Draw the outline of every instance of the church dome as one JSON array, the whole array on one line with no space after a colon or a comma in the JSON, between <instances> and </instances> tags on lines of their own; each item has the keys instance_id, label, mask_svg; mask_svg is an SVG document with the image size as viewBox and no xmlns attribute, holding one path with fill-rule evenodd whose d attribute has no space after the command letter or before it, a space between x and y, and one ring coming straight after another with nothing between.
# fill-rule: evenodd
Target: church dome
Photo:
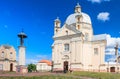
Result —
<instances>
[{"instance_id":1,"label":"church dome","mask_svg":"<svg viewBox=\"0 0 120 79\"><path fill-rule=\"evenodd\" d=\"M91 20L88 14L82 12L81 9L81 7L78 2L77 5L75 7L75 13L72 14L68 16L66 20L66 24L70 25L71 24L76 23L76 17L78 16L82 16L82 20L79 22L83 22L86 23L91 24Z\"/></svg>"},{"instance_id":2,"label":"church dome","mask_svg":"<svg viewBox=\"0 0 120 79\"><path fill-rule=\"evenodd\" d=\"M88 14L82 12L80 13L75 13L68 16L66 20L66 24L70 25L71 24L76 23L76 16L80 15L81 16L83 17L82 21L80 21L86 23L91 24L91 20Z\"/></svg>"}]
</instances>

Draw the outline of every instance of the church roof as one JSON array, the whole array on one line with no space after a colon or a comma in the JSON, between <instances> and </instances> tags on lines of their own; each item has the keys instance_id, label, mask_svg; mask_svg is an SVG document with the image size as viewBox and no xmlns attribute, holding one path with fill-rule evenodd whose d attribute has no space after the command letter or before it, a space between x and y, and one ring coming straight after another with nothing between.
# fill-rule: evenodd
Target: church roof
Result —
<instances>
[{"instance_id":1,"label":"church roof","mask_svg":"<svg viewBox=\"0 0 120 79\"><path fill-rule=\"evenodd\" d=\"M8 45L2 45L5 49L9 49L13 46Z\"/></svg>"},{"instance_id":2,"label":"church roof","mask_svg":"<svg viewBox=\"0 0 120 79\"><path fill-rule=\"evenodd\" d=\"M103 40L107 40L107 34L100 34L98 35L94 35L92 41L96 41Z\"/></svg>"},{"instance_id":3,"label":"church roof","mask_svg":"<svg viewBox=\"0 0 120 79\"><path fill-rule=\"evenodd\" d=\"M45 63L49 66L53 65L52 64L51 61L47 60L42 60L38 62L41 63Z\"/></svg>"},{"instance_id":4,"label":"church roof","mask_svg":"<svg viewBox=\"0 0 120 79\"><path fill-rule=\"evenodd\" d=\"M75 32L76 33L82 33L80 31L76 29L74 25L66 25L67 28Z\"/></svg>"},{"instance_id":5,"label":"church roof","mask_svg":"<svg viewBox=\"0 0 120 79\"><path fill-rule=\"evenodd\" d=\"M91 20L88 14L81 12L83 13L75 13L68 16L65 23L69 25L75 23L76 23L76 16L78 16L79 15L83 17L83 20L81 22L87 23L91 24Z\"/></svg>"}]
</instances>

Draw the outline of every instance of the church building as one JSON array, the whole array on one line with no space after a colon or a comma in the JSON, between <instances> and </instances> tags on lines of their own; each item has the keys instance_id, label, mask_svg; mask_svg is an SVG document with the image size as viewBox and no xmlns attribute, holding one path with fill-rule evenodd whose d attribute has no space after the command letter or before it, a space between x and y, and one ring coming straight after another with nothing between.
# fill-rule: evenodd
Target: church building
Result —
<instances>
[{"instance_id":1,"label":"church building","mask_svg":"<svg viewBox=\"0 0 120 79\"><path fill-rule=\"evenodd\" d=\"M16 67L17 63L16 58L16 52L13 46L7 45L1 45L0 48L0 71L16 71Z\"/></svg>"},{"instance_id":2,"label":"church building","mask_svg":"<svg viewBox=\"0 0 120 79\"><path fill-rule=\"evenodd\" d=\"M69 15L66 20L63 26L61 26L61 22L59 18L55 19L54 24L54 37L53 35L54 43L52 45L52 55L53 67L53 71L65 71L63 70L69 71L67 70L80 71L82 70L87 71L99 71L99 70L103 71L107 69L104 67L100 67L105 65L105 56L106 38L106 34L104 34L94 35L93 32L92 23L89 15L83 12L81 7L78 2L78 4L75 7L74 13Z\"/></svg>"}]
</instances>

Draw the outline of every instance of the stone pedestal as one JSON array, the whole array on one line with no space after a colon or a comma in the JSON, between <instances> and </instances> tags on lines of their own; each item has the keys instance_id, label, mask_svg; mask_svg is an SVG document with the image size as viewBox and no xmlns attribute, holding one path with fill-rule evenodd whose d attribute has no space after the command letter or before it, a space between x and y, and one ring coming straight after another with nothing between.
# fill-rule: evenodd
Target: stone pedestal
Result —
<instances>
[{"instance_id":1,"label":"stone pedestal","mask_svg":"<svg viewBox=\"0 0 120 79\"><path fill-rule=\"evenodd\" d=\"M16 73L19 73L24 74L28 72L28 70L26 66L25 66L20 65L16 66Z\"/></svg>"}]
</instances>

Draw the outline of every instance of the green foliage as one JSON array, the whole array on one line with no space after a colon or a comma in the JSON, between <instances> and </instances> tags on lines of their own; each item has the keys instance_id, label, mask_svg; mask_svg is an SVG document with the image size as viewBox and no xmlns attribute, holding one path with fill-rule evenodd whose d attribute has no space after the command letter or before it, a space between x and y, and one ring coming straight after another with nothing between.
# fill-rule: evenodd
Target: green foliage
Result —
<instances>
[{"instance_id":1,"label":"green foliage","mask_svg":"<svg viewBox=\"0 0 120 79\"><path fill-rule=\"evenodd\" d=\"M27 66L28 70L28 72L31 72L36 71L36 65L34 64L28 64L28 68Z\"/></svg>"}]
</instances>

